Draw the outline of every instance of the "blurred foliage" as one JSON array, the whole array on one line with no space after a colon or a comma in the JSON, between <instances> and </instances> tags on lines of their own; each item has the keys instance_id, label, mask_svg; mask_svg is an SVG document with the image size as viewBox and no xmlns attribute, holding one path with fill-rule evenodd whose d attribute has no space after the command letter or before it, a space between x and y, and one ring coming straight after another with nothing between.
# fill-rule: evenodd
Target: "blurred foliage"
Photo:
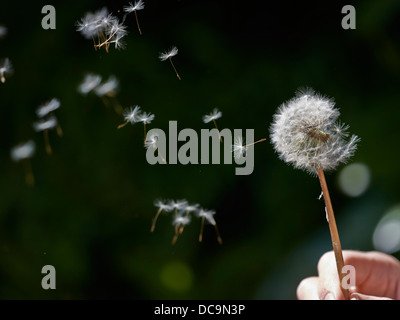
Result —
<instances>
[{"instance_id":1,"label":"blurred foliage","mask_svg":"<svg viewBox=\"0 0 400 320\"><path fill-rule=\"evenodd\" d=\"M146 8L138 13L143 35L139 36L133 15L127 17L128 33L126 50L94 51L92 44L75 31L75 24L85 13L106 6L116 14L128 1L52 1L57 13L56 30L42 30L41 25L43 1L4 2L0 14L0 23L8 28L8 35L0 41L0 57L9 57L16 71L0 87L1 150L0 211L0 299L52 299L121 298L146 299L294 299L297 285L304 277L316 274L316 265L320 256L331 248L329 233L317 179L294 169L280 161L268 141L255 147L255 170L251 176L234 176L235 165L150 165L146 162L142 126L138 125L115 130L123 119L94 95L82 96L77 91L78 85L88 71L107 77L114 74L121 82L117 98L124 108L137 104L157 116L148 128L168 129L168 120L178 120L178 129L192 128L198 131L209 126L202 123L201 117L217 106L223 113L219 128L255 128L255 139L267 137L272 116L279 105L292 97L299 87L310 87L335 99L343 121L351 125L350 131L363 139L353 160L367 164L373 177L368 192L357 198L346 197L337 187L337 172L327 175L343 249L371 250L373 229L387 209L399 202L398 182L400 178L398 142L400 59L400 3L395 0L339 2L304 1L267 3L263 2L181 0L145 1ZM170 217L162 215L153 234L149 232L152 218L156 212L153 202L156 198L185 199L217 211L216 218L224 243L218 246L213 228L206 225L203 243L198 243L199 221L195 220L187 227L175 246L170 246L173 233ZM54 155L45 155L42 135L33 131L32 122L36 120L35 108L52 97L58 97L62 104L57 114L64 131L64 138L50 133ZM22 165L10 161L10 148L27 139L36 140L37 150L32 162L36 183L32 189L25 185ZM41 289L41 268L48 264L55 266L57 273L57 290ZM343 30L341 7L352 3L357 9L357 30ZM180 50L174 61L183 81L178 81L169 63L158 61L158 53L175 44Z\"/></svg>"}]
</instances>

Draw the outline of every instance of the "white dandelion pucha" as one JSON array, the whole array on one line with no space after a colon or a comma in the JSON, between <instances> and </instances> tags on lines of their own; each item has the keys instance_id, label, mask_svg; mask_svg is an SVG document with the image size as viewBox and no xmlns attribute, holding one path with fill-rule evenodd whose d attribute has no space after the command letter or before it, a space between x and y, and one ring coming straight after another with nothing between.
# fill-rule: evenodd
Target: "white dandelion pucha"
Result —
<instances>
[{"instance_id":1,"label":"white dandelion pucha","mask_svg":"<svg viewBox=\"0 0 400 320\"><path fill-rule=\"evenodd\" d=\"M222 138L219 131L218 127L216 123L216 120L222 117L222 112L220 111L216 108L214 108L212 112L210 114L204 115L202 119L204 123L208 123L212 121L217 131L219 136L220 142L222 142Z\"/></svg>"},{"instance_id":2,"label":"white dandelion pucha","mask_svg":"<svg viewBox=\"0 0 400 320\"><path fill-rule=\"evenodd\" d=\"M29 186L33 186L34 182L34 177L31 165L29 159L32 158L35 152L36 146L34 141L33 140L29 140L29 141L20 144L16 146L11 149L11 158L14 162L18 162L22 161L24 165L25 173L25 180L27 185Z\"/></svg>"},{"instance_id":3,"label":"white dandelion pucha","mask_svg":"<svg viewBox=\"0 0 400 320\"><path fill-rule=\"evenodd\" d=\"M6 80L5 75L7 74L11 74L13 70L12 65L9 59L7 58L4 59L4 60L0 62L0 81L3 83L5 83Z\"/></svg>"},{"instance_id":4,"label":"white dandelion pucha","mask_svg":"<svg viewBox=\"0 0 400 320\"><path fill-rule=\"evenodd\" d=\"M103 78L99 75L95 74L86 74L82 82L79 84L78 88L78 92L85 95L92 91L101 83L102 79Z\"/></svg>"},{"instance_id":5,"label":"white dandelion pucha","mask_svg":"<svg viewBox=\"0 0 400 320\"><path fill-rule=\"evenodd\" d=\"M175 66L172 61L172 57L176 56L178 53L178 48L174 46L168 51L166 51L159 54L159 58L162 62L163 61L169 60L175 72L178 79L181 80L181 78L176 69Z\"/></svg>"},{"instance_id":6,"label":"white dandelion pucha","mask_svg":"<svg viewBox=\"0 0 400 320\"><path fill-rule=\"evenodd\" d=\"M360 139L357 136L353 135L346 141L348 126L338 123L339 111L334 106L334 102L330 99L317 94L312 89L304 92L300 92L291 100L282 104L275 115L273 122L270 128L271 140L275 150L281 159L297 168L302 169L310 173L315 175L319 167L324 171L335 169L339 164L344 163L353 155Z\"/></svg>"},{"instance_id":7,"label":"white dandelion pucha","mask_svg":"<svg viewBox=\"0 0 400 320\"><path fill-rule=\"evenodd\" d=\"M344 276L342 270L344 263L338 230L336 224L332 205L325 177L324 171L336 169L339 164L344 163L353 155L360 140L355 134L348 139L347 126L338 122L339 112L332 99L327 98L310 90L301 91L291 100L282 104L274 116L273 122L270 128L271 140L275 150L281 159L297 168L304 170L314 175L318 175L325 203L325 207L339 278L342 284ZM343 299L349 299L349 290L341 286Z\"/></svg>"},{"instance_id":8,"label":"white dandelion pucha","mask_svg":"<svg viewBox=\"0 0 400 320\"><path fill-rule=\"evenodd\" d=\"M123 7L124 12L127 14L134 12L138 29L140 35L142 35L142 32L139 23L136 11L143 10L144 8L144 2L141 0L137 1L135 1L133 5L132 2L129 2L129 5Z\"/></svg>"}]
</instances>

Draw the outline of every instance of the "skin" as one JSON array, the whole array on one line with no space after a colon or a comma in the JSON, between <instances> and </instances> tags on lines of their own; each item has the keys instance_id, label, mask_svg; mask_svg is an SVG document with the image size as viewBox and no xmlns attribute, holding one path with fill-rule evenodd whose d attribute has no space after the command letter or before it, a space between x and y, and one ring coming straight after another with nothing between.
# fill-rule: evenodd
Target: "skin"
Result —
<instances>
[{"instance_id":1,"label":"skin","mask_svg":"<svg viewBox=\"0 0 400 320\"><path fill-rule=\"evenodd\" d=\"M364 252L348 250L343 250L343 256L345 265L353 265L356 271L355 284L355 288L350 288L350 298L354 300L400 300L400 262L392 256L379 252ZM297 288L297 296L299 300L343 300L344 298L340 288L340 284L337 272L334 255L331 251L324 254L320 259L318 263L318 276L306 278L301 281Z\"/></svg>"}]
</instances>

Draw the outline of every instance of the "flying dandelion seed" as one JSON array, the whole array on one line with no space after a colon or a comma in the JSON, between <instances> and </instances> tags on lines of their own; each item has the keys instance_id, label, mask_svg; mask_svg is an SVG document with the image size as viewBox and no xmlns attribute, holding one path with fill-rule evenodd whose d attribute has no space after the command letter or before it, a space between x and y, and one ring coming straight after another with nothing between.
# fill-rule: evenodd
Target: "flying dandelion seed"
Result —
<instances>
[{"instance_id":1,"label":"flying dandelion seed","mask_svg":"<svg viewBox=\"0 0 400 320\"><path fill-rule=\"evenodd\" d=\"M156 200L154 204L158 209L158 210L153 220L150 232L154 232L157 220L159 216L162 212L167 213L173 210L173 207L165 202L164 202L161 200Z\"/></svg>"},{"instance_id":2,"label":"flying dandelion seed","mask_svg":"<svg viewBox=\"0 0 400 320\"><path fill-rule=\"evenodd\" d=\"M199 209L200 204L188 204L188 205L182 208L182 212L185 212L185 216L183 217L189 218L190 214L192 213L196 214ZM179 234L182 234L185 225L182 225L179 230Z\"/></svg>"},{"instance_id":3,"label":"flying dandelion seed","mask_svg":"<svg viewBox=\"0 0 400 320\"><path fill-rule=\"evenodd\" d=\"M59 137L62 137L63 133L61 126L59 122L54 113L54 111L58 109L59 108L61 104L59 100L55 98L53 98L53 99L40 106L39 107L36 111L37 117L42 118L50 114L55 119L57 123L56 127L56 131Z\"/></svg>"},{"instance_id":4,"label":"flying dandelion seed","mask_svg":"<svg viewBox=\"0 0 400 320\"><path fill-rule=\"evenodd\" d=\"M181 78L176 69L172 60L172 57L176 56L178 54L178 50L177 47L174 46L168 51L160 53L159 58L162 62L163 61L169 60L179 80L181 80Z\"/></svg>"},{"instance_id":5,"label":"flying dandelion seed","mask_svg":"<svg viewBox=\"0 0 400 320\"><path fill-rule=\"evenodd\" d=\"M104 47L107 53L109 51L109 47L113 44L116 49L120 49L124 47L122 38L127 35L126 26L121 23L118 18L108 13L108 8L103 8L94 13L88 12L81 20L76 23L76 31L80 32L86 39L92 39L95 51Z\"/></svg>"},{"instance_id":6,"label":"flying dandelion seed","mask_svg":"<svg viewBox=\"0 0 400 320\"><path fill-rule=\"evenodd\" d=\"M99 84L93 89L96 95L101 98L105 106L108 107L112 106L117 114L121 114L123 113L123 109L121 105L119 103L116 97L117 92L119 88L119 83L118 79L114 76L110 76L105 82Z\"/></svg>"},{"instance_id":7,"label":"flying dandelion seed","mask_svg":"<svg viewBox=\"0 0 400 320\"><path fill-rule=\"evenodd\" d=\"M34 184L34 177L31 164L29 159L32 158L35 152L35 144L33 140L30 140L26 142L16 146L11 149L11 158L14 162L18 162L22 161L23 165L24 165L25 175L25 181L28 186L33 186Z\"/></svg>"},{"instance_id":8,"label":"flying dandelion seed","mask_svg":"<svg viewBox=\"0 0 400 320\"><path fill-rule=\"evenodd\" d=\"M136 105L135 107L131 107L123 112L123 115L125 122L117 127L117 129L120 129L130 123L133 124L137 122L139 122L138 116L140 113L140 106Z\"/></svg>"},{"instance_id":9,"label":"flying dandelion seed","mask_svg":"<svg viewBox=\"0 0 400 320\"><path fill-rule=\"evenodd\" d=\"M142 122L144 126L144 145L146 145L146 134L147 136L146 129L146 124L150 124L155 117L155 115L150 113L142 112L144 113L139 113L137 116L138 122Z\"/></svg>"},{"instance_id":10,"label":"flying dandelion seed","mask_svg":"<svg viewBox=\"0 0 400 320\"><path fill-rule=\"evenodd\" d=\"M215 220L213 216L214 216L216 212L212 210L208 210L200 209L197 214L200 219L201 217L201 227L199 237L199 242L202 242L204 226L205 222L206 221L211 224L214 228L216 233L218 243L222 246L222 239L219 233L219 231Z\"/></svg>"},{"instance_id":11,"label":"flying dandelion seed","mask_svg":"<svg viewBox=\"0 0 400 320\"><path fill-rule=\"evenodd\" d=\"M11 74L13 70L12 65L9 59L7 58L4 59L4 60L0 62L0 81L3 83L5 83L6 80L5 75L7 74Z\"/></svg>"},{"instance_id":12,"label":"flying dandelion seed","mask_svg":"<svg viewBox=\"0 0 400 320\"><path fill-rule=\"evenodd\" d=\"M55 117L51 116L46 119L42 119L34 123L33 126L34 130L37 132L43 131L45 144L45 147L47 154L51 155L52 154L52 150L49 139L49 135L48 131L57 127L57 121Z\"/></svg>"},{"instance_id":13,"label":"flying dandelion seed","mask_svg":"<svg viewBox=\"0 0 400 320\"><path fill-rule=\"evenodd\" d=\"M208 115L203 116L203 118L202 118L204 123L208 123L212 121L213 122L216 129L218 133L221 144L222 142L222 138L220 134L219 130L216 123L216 120L222 117L222 112L220 111L216 108L214 108L212 112Z\"/></svg>"},{"instance_id":14,"label":"flying dandelion seed","mask_svg":"<svg viewBox=\"0 0 400 320\"><path fill-rule=\"evenodd\" d=\"M138 17L136 11L145 9L144 8L144 2L142 0L136 1L135 2L133 5L130 1L128 6L124 6L123 9L126 14L128 14L132 12L134 12L138 29L140 35L142 35L142 32L139 24Z\"/></svg>"},{"instance_id":15,"label":"flying dandelion seed","mask_svg":"<svg viewBox=\"0 0 400 320\"><path fill-rule=\"evenodd\" d=\"M234 157L236 160L241 158L244 157L245 154L248 148L249 147L256 144L257 143L261 142L266 141L266 138L261 139L255 142L248 144L243 144L243 140L242 136L236 136L234 142L234 144L232 148L232 152L234 153Z\"/></svg>"},{"instance_id":16,"label":"flying dandelion seed","mask_svg":"<svg viewBox=\"0 0 400 320\"><path fill-rule=\"evenodd\" d=\"M150 136L146 137L145 144L145 148L148 149L152 148L156 150L158 150L158 154L161 158L164 163L167 164L168 164L166 160L160 152L160 151L158 148L157 141L158 143L159 135L156 133L152 133Z\"/></svg>"},{"instance_id":17,"label":"flying dandelion seed","mask_svg":"<svg viewBox=\"0 0 400 320\"><path fill-rule=\"evenodd\" d=\"M182 227L187 225L189 224L191 220L190 217L186 216L184 216L180 213L174 217L172 225L174 226L175 232L174 236L172 240L172 244L173 246L176 242L180 234L178 230Z\"/></svg>"},{"instance_id":18,"label":"flying dandelion seed","mask_svg":"<svg viewBox=\"0 0 400 320\"><path fill-rule=\"evenodd\" d=\"M337 122L339 112L332 100L317 94L313 90L309 89L305 91L299 91L294 98L280 106L270 128L271 140L275 150L281 159L297 168L304 170L319 178L324 199L332 242L336 260L339 277L341 282L344 276L342 269L344 265L341 246L332 206L325 178L324 171L333 170L340 164L345 162L353 155L360 140L357 136L353 135L348 139L347 126ZM342 288L345 299L349 298L349 291Z\"/></svg>"},{"instance_id":19,"label":"flying dandelion seed","mask_svg":"<svg viewBox=\"0 0 400 320\"><path fill-rule=\"evenodd\" d=\"M100 75L94 74L86 74L82 82L79 84L78 88L78 92L85 95L92 91L99 86L102 80L102 78Z\"/></svg>"},{"instance_id":20,"label":"flying dandelion seed","mask_svg":"<svg viewBox=\"0 0 400 320\"><path fill-rule=\"evenodd\" d=\"M178 239L179 235L183 233L184 229L191 221L191 214L193 214L197 217L201 218L201 226L199 238L199 241L202 242L203 233L205 221L212 225L213 225L217 236L218 243L222 245L222 239L219 232L215 219L214 220L215 211L201 209L199 204L189 204L185 198L180 200L169 200L168 202L159 200L155 200L155 205L158 209L158 210L153 220L151 228L151 232L153 232L155 228L156 223L159 216L162 212L174 212L172 219L172 224L174 228L174 235L172 241L173 246Z\"/></svg>"}]
</instances>

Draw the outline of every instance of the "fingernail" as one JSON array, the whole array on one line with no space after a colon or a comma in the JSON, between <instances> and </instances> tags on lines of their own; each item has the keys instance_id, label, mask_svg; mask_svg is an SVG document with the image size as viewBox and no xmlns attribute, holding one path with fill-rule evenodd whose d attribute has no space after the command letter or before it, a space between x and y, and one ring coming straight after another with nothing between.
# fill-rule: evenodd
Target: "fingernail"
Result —
<instances>
[{"instance_id":1,"label":"fingernail","mask_svg":"<svg viewBox=\"0 0 400 320\"><path fill-rule=\"evenodd\" d=\"M325 295L324 301L325 300L335 300L335 298L333 294L329 292Z\"/></svg>"}]
</instances>

